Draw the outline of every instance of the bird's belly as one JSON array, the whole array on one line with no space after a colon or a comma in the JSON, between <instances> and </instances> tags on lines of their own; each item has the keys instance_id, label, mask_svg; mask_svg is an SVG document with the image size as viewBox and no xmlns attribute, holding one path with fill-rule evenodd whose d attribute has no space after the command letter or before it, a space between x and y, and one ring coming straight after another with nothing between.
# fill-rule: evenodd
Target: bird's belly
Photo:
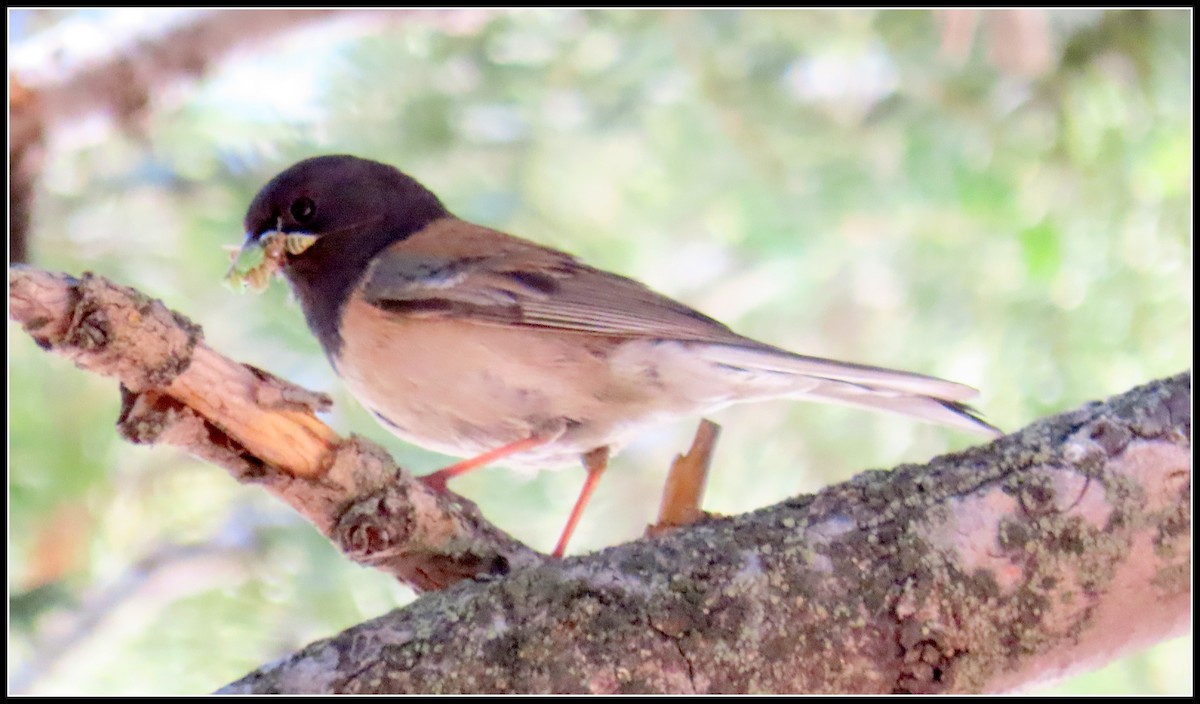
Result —
<instances>
[{"instance_id":1,"label":"bird's belly","mask_svg":"<svg viewBox=\"0 0 1200 704\"><path fill-rule=\"evenodd\" d=\"M532 329L468 323L456 320L408 319L392 316L360 302L349 303L342 328L356 332L346 335L334 363L353 394L396 436L420 446L454 456L473 456L534 435L557 435L554 440L499 463L540 468L576 464L581 454L601 446L620 447L643 427L698 410L693 403L677 399L664 387L658 366L637 349L650 350L653 343Z\"/></svg>"}]
</instances>

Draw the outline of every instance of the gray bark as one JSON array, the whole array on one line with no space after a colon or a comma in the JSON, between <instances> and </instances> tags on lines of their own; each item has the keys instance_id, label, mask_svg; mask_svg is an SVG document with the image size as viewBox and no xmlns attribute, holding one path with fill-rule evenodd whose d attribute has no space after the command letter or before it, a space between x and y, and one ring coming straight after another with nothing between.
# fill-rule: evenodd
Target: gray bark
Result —
<instances>
[{"instance_id":1,"label":"gray bark","mask_svg":"<svg viewBox=\"0 0 1200 704\"><path fill-rule=\"evenodd\" d=\"M262 668L221 690L225 693L664 692L1000 692L1089 667L1187 630L1190 622L1191 468L1191 375L1184 373L1037 423L991 444L886 472L871 470L813 496L802 496L744 516L710 520L675 532L481 582L461 582Z\"/></svg>"}]
</instances>

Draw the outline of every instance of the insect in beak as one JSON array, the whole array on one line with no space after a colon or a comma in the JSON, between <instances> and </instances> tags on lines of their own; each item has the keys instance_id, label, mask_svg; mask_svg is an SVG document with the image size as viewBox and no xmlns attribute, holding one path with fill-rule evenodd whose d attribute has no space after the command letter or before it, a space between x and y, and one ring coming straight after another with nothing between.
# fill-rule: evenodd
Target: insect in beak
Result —
<instances>
[{"instance_id":1,"label":"insect in beak","mask_svg":"<svg viewBox=\"0 0 1200 704\"><path fill-rule=\"evenodd\" d=\"M319 236L307 233L284 233L278 230L272 230L258 236L248 235L240 249L226 248L231 251L231 265L224 278L227 283L236 289L247 287L257 294L265 289L273 275L283 269L285 253L295 256L303 253L315 243Z\"/></svg>"},{"instance_id":2,"label":"insect in beak","mask_svg":"<svg viewBox=\"0 0 1200 704\"><path fill-rule=\"evenodd\" d=\"M296 255L301 254L313 245L318 238L316 235L305 233L292 233L283 235L284 248L289 254Z\"/></svg>"}]
</instances>

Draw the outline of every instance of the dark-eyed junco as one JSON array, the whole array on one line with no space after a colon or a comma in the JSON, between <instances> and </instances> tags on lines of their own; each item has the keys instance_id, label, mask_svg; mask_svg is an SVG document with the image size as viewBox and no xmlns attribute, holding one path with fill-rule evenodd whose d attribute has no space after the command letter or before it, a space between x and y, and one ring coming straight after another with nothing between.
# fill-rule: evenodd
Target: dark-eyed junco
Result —
<instances>
[{"instance_id":1,"label":"dark-eyed junco","mask_svg":"<svg viewBox=\"0 0 1200 704\"><path fill-rule=\"evenodd\" d=\"M589 476L554 553L560 556L609 455L646 427L675 418L700 415L735 402L791 397L890 411L987 435L999 433L963 403L977 393L967 386L923 375L799 355L738 335L724 325L633 280L585 265L571 255L456 218L422 184L391 166L341 154L302 160L267 183L252 201L245 219L247 249L266 257L248 273L261 284L277 269L287 278L338 376L387 429L406 441L450 455L471 458L426 477L434 487L470 469L497 461L516 466L551 467L583 460Z\"/></svg>"}]
</instances>

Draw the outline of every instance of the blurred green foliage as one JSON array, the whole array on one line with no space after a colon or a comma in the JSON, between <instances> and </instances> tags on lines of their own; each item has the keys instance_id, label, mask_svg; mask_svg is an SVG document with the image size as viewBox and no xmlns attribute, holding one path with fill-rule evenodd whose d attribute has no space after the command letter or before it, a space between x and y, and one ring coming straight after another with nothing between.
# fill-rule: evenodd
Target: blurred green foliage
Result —
<instances>
[{"instance_id":1,"label":"blurred green foliage","mask_svg":"<svg viewBox=\"0 0 1200 704\"><path fill-rule=\"evenodd\" d=\"M989 44L1016 41L987 16L960 60L943 52L939 17L925 11L525 11L494 15L479 26L451 31L418 20L366 36L310 31L289 43L235 60L193 87L181 106L155 112L143 135L91 132L48 154L31 245L36 265L69 272L95 271L160 298L201 325L215 349L336 397L330 424L381 441L410 469L433 470L448 459L396 442L344 393L281 284L260 297L240 296L219 285L246 206L258 185L300 157L344 151L395 164L427 184L460 216L567 250L684 300L750 336L805 353L913 370L970 383L983 391L977 407L1007 429L1190 367L1191 354L1191 126L1190 18L1186 11L1060 11L1047 13L1049 63L1038 73L1007 69L990 55ZM209 691L276 657L413 598L383 576L350 564L285 507L176 452L125 445L112 431L119 400L115 386L44 353L9 324L9 679L38 693L177 694ZM863 469L921 460L976 441L962 433L854 410L779 402L729 408L714 418L725 426L705 508L739 513L841 480ZM617 458L584 519L573 550L592 550L634 538L652 518L670 457L687 446L693 425L653 431ZM545 473L531 478L494 468L462 479L456 487L498 524L541 549L550 547L582 478L582 472ZM1050 690L1059 693L1189 693L1191 638L1175 641ZM79 629L80 612L97 619Z\"/></svg>"}]
</instances>

